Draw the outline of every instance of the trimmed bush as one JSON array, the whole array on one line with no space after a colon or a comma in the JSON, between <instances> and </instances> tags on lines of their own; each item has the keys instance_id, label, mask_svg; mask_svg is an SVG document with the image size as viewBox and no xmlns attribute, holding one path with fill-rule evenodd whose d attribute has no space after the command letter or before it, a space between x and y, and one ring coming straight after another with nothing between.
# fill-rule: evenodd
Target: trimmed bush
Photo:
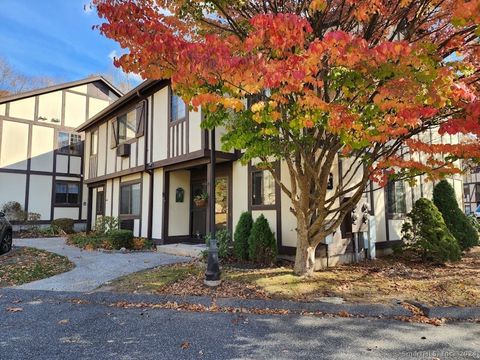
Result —
<instances>
[{"instance_id":1,"label":"trimmed bush","mask_svg":"<svg viewBox=\"0 0 480 360\"><path fill-rule=\"evenodd\" d=\"M407 214L407 219L402 228L402 238L405 250L411 250L425 261L430 261L439 263L443 263L447 261L458 261L461 257L461 250L457 241L448 229L437 207L428 199L422 198L416 201L411 212Z\"/></svg>"},{"instance_id":2,"label":"trimmed bush","mask_svg":"<svg viewBox=\"0 0 480 360\"><path fill-rule=\"evenodd\" d=\"M235 229L234 236L233 250L234 256L237 260L248 260L249 253L248 248L249 248L248 241L252 228L253 224L253 220L252 216L250 212L243 212L241 215L239 220Z\"/></svg>"},{"instance_id":3,"label":"trimmed bush","mask_svg":"<svg viewBox=\"0 0 480 360\"><path fill-rule=\"evenodd\" d=\"M259 264L270 265L276 261L277 251L277 246L275 237L266 218L261 214L254 223L248 240L249 248L249 259Z\"/></svg>"},{"instance_id":4,"label":"trimmed bush","mask_svg":"<svg viewBox=\"0 0 480 360\"><path fill-rule=\"evenodd\" d=\"M133 239L133 232L129 230L124 230L119 229L115 230L111 230L108 235L109 241L113 249L118 250L122 248L129 249L133 249L134 244Z\"/></svg>"},{"instance_id":5,"label":"trimmed bush","mask_svg":"<svg viewBox=\"0 0 480 360\"><path fill-rule=\"evenodd\" d=\"M216 236L218 251L218 255L219 259L225 259L231 257L232 254L231 239L229 232L225 229L216 231ZM205 237L207 247L206 254L208 257L208 249L210 242L211 234L207 234Z\"/></svg>"},{"instance_id":6,"label":"trimmed bush","mask_svg":"<svg viewBox=\"0 0 480 360\"><path fill-rule=\"evenodd\" d=\"M478 233L472 225L465 214L461 210L458 205L453 187L446 180L442 180L434 187L433 194L433 202L441 213L447 227L455 238L456 238L462 250L466 250L474 246L478 245L479 238Z\"/></svg>"},{"instance_id":7,"label":"trimmed bush","mask_svg":"<svg viewBox=\"0 0 480 360\"><path fill-rule=\"evenodd\" d=\"M51 222L51 227L57 232L63 232L67 234L70 234L74 233L74 221L73 219L65 218L58 218L60 219L56 219Z\"/></svg>"}]
</instances>

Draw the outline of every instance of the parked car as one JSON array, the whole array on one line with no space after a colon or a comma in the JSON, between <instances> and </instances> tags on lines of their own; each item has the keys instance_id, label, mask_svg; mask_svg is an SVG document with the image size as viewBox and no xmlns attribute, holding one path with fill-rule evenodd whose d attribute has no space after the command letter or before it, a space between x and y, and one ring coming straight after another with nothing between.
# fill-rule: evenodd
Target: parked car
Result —
<instances>
[{"instance_id":1,"label":"parked car","mask_svg":"<svg viewBox=\"0 0 480 360\"><path fill-rule=\"evenodd\" d=\"M480 205L478 205L478 206L475 210L474 214L477 219L480 219Z\"/></svg>"},{"instance_id":2,"label":"parked car","mask_svg":"<svg viewBox=\"0 0 480 360\"><path fill-rule=\"evenodd\" d=\"M12 247L12 227L8 220L6 218L4 213L0 211L0 255L6 253L10 251Z\"/></svg>"}]
</instances>

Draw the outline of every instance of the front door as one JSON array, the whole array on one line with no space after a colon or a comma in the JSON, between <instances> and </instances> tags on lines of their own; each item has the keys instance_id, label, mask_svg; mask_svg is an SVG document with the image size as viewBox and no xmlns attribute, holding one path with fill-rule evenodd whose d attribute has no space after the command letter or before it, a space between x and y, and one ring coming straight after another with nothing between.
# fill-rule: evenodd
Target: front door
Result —
<instances>
[{"instance_id":1,"label":"front door","mask_svg":"<svg viewBox=\"0 0 480 360\"><path fill-rule=\"evenodd\" d=\"M196 240L203 241L206 234L206 223L207 215L208 203L203 203L195 200L196 197L206 193L207 191L207 185L206 181L196 180L191 183L191 228L190 234L192 239Z\"/></svg>"}]
</instances>

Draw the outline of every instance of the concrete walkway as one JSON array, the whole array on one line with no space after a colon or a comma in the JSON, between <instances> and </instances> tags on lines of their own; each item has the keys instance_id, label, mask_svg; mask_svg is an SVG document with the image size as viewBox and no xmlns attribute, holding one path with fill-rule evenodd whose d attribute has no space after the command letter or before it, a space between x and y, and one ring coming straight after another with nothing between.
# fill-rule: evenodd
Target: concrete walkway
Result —
<instances>
[{"instance_id":1,"label":"concrete walkway","mask_svg":"<svg viewBox=\"0 0 480 360\"><path fill-rule=\"evenodd\" d=\"M27 246L45 250L59 254L68 257L76 266L73 270L46 279L35 281L30 283L15 287L20 289L39 290L68 291L75 291L84 292L91 291L103 284L116 278L132 273L161 265L190 261L191 259L183 257L157 253L158 252L109 253L97 251L84 251L78 248L71 246L65 244L65 239L61 238L42 238L38 239L14 239L14 246Z\"/></svg>"}]
</instances>

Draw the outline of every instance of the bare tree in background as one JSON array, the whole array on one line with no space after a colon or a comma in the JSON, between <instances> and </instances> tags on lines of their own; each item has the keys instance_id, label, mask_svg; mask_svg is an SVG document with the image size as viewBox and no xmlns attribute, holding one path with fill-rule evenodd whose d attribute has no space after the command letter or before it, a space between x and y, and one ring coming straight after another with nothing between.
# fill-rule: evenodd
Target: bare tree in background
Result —
<instances>
[{"instance_id":1,"label":"bare tree in background","mask_svg":"<svg viewBox=\"0 0 480 360\"><path fill-rule=\"evenodd\" d=\"M32 90L57 84L59 81L56 79L48 77L40 77L28 76L17 71L4 59L0 57L0 97L6 96Z\"/></svg>"},{"instance_id":2,"label":"bare tree in background","mask_svg":"<svg viewBox=\"0 0 480 360\"><path fill-rule=\"evenodd\" d=\"M139 83L143 81L140 77L132 73L126 73L117 68L112 66L110 70L106 73L102 75L121 91L125 94L131 90L139 84Z\"/></svg>"}]
</instances>

